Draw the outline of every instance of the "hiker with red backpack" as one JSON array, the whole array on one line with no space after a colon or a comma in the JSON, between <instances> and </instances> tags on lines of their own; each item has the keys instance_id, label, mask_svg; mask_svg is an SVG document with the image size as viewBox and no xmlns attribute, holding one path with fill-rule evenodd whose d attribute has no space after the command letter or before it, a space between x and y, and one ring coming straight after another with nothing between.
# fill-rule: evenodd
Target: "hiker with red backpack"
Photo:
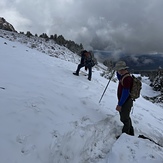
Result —
<instances>
[{"instance_id":1,"label":"hiker with red backpack","mask_svg":"<svg viewBox=\"0 0 163 163\"><path fill-rule=\"evenodd\" d=\"M95 65L92 59L91 53L86 51L87 50L83 50L81 53L81 61L77 68L76 72L72 73L75 75L79 76L79 72L82 67L86 67L85 68L86 71L88 68L88 73L89 71L88 76L88 80L92 81L91 80L92 74L92 67Z\"/></svg>"},{"instance_id":2,"label":"hiker with red backpack","mask_svg":"<svg viewBox=\"0 0 163 163\"><path fill-rule=\"evenodd\" d=\"M125 133L130 135L134 135L134 130L132 124L132 122L130 116L131 109L133 105L133 100L130 95L131 90L133 83L133 79L130 75L127 69L129 68L124 61L120 61L118 62L117 62L114 68L115 71L117 71L117 77L119 81L118 89L117 91L118 103L116 107L116 109L119 113L120 115L120 119L123 124L124 125L122 129L122 133Z\"/></svg>"}]
</instances>

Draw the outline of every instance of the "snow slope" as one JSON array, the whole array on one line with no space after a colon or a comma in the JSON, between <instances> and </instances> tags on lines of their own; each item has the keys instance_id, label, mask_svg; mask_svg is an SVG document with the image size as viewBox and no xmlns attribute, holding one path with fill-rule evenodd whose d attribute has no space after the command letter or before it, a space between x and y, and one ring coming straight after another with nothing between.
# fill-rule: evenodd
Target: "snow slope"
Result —
<instances>
[{"instance_id":1,"label":"snow slope","mask_svg":"<svg viewBox=\"0 0 163 163\"><path fill-rule=\"evenodd\" d=\"M117 135L121 134L122 124L119 119L119 115L115 108L117 103L116 94L117 83L111 82L100 104L99 100L103 92L108 80L100 76L102 69L94 67L92 81L88 81L86 76L82 75L78 76L71 75L77 66L78 57L71 53L66 49L61 48L67 59L62 58L52 57L35 49L31 49L17 39L15 40L5 38L1 32L0 43L0 72L1 76L0 81L0 86L6 89L0 89L0 145L0 157L2 163L66 163L143 163L163 163L163 128L163 108L146 100L142 96L135 102L133 112L131 116L135 130L135 137L122 134L120 138L116 140ZM142 95L151 95L156 93L145 83L143 83ZM148 140L138 138L139 133L149 137L161 145L161 147Z\"/></svg>"}]
</instances>

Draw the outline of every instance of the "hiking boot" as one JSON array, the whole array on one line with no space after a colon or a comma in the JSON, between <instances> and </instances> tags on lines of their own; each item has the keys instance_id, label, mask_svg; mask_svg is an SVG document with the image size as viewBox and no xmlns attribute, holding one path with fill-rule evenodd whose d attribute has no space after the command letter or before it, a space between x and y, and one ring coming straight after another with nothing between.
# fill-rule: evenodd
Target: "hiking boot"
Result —
<instances>
[{"instance_id":1,"label":"hiking boot","mask_svg":"<svg viewBox=\"0 0 163 163\"><path fill-rule=\"evenodd\" d=\"M132 126L131 126L129 135L134 136L134 130Z\"/></svg>"},{"instance_id":2,"label":"hiking boot","mask_svg":"<svg viewBox=\"0 0 163 163\"><path fill-rule=\"evenodd\" d=\"M88 77L88 80L91 81L91 78Z\"/></svg>"},{"instance_id":3,"label":"hiking boot","mask_svg":"<svg viewBox=\"0 0 163 163\"><path fill-rule=\"evenodd\" d=\"M122 135L118 135L117 137L116 135L116 139L117 139Z\"/></svg>"},{"instance_id":4,"label":"hiking boot","mask_svg":"<svg viewBox=\"0 0 163 163\"><path fill-rule=\"evenodd\" d=\"M79 76L79 74L75 72L73 74L77 76Z\"/></svg>"}]
</instances>

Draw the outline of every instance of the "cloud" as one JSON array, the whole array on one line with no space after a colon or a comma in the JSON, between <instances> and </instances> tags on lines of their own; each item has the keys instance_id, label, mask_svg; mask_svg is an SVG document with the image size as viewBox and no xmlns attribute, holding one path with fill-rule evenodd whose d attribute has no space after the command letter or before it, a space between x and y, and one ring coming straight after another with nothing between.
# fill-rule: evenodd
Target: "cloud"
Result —
<instances>
[{"instance_id":1,"label":"cloud","mask_svg":"<svg viewBox=\"0 0 163 163\"><path fill-rule=\"evenodd\" d=\"M163 23L162 18L163 12L162 8L163 4L162 0L101 0L88 0L50 0L46 1L42 0L37 1L29 0L1 0L0 5L0 15L3 17L13 25L17 31L30 31L34 34L40 34L45 32L49 35L54 34L63 35L68 40L73 40L78 43L82 43L84 47L90 50L95 49L120 51L127 53L132 53L136 54L140 53L163 52L163 48L162 44L163 40Z\"/></svg>"},{"instance_id":2,"label":"cloud","mask_svg":"<svg viewBox=\"0 0 163 163\"><path fill-rule=\"evenodd\" d=\"M153 60L151 59L145 59L144 62L144 64L149 64L153 63Z\"/></svg>"}]
</instances>

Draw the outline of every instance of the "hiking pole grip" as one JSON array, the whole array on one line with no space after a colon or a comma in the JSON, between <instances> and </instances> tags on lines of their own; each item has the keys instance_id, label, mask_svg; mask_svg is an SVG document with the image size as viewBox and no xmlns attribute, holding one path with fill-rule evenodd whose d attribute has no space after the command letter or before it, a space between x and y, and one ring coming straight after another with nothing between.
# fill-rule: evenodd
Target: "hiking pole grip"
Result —
<instances>
[{"instance_id":1,"label":"hiking pole grip","mask_svg":"<svg viewBox=\"0 0 163 163\"><path fill-rule=\"evenodd\" d=\"M99 101L99 103L100 103L102 99L107 88L115 72L115 70L114 70L111 76L109 81L108 82L102 95Z\"/></svg>"}]
</instances>

